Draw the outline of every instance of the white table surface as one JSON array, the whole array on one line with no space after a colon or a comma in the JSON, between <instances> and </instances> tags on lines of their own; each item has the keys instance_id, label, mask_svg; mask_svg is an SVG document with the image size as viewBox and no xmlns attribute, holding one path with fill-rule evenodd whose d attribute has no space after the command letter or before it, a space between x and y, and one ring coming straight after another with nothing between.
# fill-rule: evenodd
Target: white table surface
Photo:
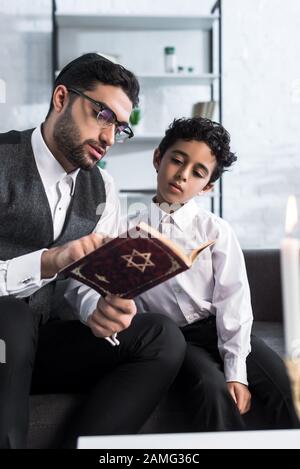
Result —
<instances>
[{"instance_id":1,"label":"white table surface","mask_svg":"<svg viewBox=\"0 0 300 469\"><path fill-rule=\"evenodd\" d=\"M124 449L173 449L177 448L182 449L262 449L300 449L300 430L273 430L271 431L254 431L232 432L200 433L194 433L150 434L112 436L82 437L78 438L78 449L111 449L115 448Z\"/></svg>"}]
</instances>

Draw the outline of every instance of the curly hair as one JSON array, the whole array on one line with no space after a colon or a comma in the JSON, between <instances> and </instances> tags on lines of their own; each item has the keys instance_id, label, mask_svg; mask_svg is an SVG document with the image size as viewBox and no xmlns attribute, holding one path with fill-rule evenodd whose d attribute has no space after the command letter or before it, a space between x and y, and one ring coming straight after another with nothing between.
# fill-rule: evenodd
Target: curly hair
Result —
<instances>
[{"instance_id":1,"label":"curly hair","mask_svg":"<svg viewBox=\"0 0 300 469\"><path fill-rule=\"evenodd\" d=\"M200 117L192 117L194 118L183 119L185 118L176 119L172 122L166 131L164 137L161 141L158 147L162 158L164 154L178 139L189 141L195 140L198 141L205 142L211 150L212 154L216 157L217 163L209 182L215 182L227 168L229 168L237 159L236 155L230 151L230 136L226 129L220 124L209 119Z\"/></svg>"}]
</instances>

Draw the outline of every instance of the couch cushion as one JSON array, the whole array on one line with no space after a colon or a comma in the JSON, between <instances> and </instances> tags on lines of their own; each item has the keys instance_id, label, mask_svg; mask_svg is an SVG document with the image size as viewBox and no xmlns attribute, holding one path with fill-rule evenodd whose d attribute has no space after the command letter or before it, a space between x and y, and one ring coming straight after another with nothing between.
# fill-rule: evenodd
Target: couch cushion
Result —
<instances>
[{"instance_id":1,"label":"couch cushion","mask_svg":"<svg viewBox=\"0 0 300 469\"><path fill-rule=\"evenodd\" d=\"M283 328L282 324L277 322L255 321L253 325L253 334L263 339L267 345L280 355L282 358L284 355L284 345Z\"/></svg>"},{"instance_id":2,"label":"couch cushion","mask_svg":"<svg viewBox=\"0 0 300 469\"><path fill-rule=\"evenodd\" d=\"M246 266L250 287L254 319L258 321L282 321L282 303L281 286L280 263L280 250L243 250L245 258Z\"/></svg>"}]
</instances>

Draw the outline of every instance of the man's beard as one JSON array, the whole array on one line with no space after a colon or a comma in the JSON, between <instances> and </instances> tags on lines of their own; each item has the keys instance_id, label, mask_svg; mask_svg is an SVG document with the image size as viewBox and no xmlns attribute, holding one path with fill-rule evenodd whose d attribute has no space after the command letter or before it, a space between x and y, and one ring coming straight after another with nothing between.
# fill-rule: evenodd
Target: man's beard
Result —
<instances>
[{"instance_id":1,"label":"man's beard","mask_svg":"<svg viewBox=\"0 0 300 469\"><path fill-rule=\"evenodd\" d=\"M93 161L92 158L85 155L84 144L89 143L96 143L92 140L88 140L83 143L80 143L80 132L73 119L71 110L72 106L69 105L64 113L60 117L55 124L53 132L53 136L57 150L76 168L80 168L84 170L89 170L93 168L97 161Z\"/></svg>"}]
</instances>

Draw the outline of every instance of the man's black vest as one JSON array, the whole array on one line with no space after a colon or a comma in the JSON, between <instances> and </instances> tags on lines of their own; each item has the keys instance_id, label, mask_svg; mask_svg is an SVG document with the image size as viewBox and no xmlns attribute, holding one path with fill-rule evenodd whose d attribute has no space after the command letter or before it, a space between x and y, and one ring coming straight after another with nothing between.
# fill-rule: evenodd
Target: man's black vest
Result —
<instances>
[{"instance_id":1,"label":"man's black vest","mask_svg":"<svg viewBox=\"0 0 300 469\"><path fill-rule=\"evenodd\" d=\"M7 260L44 248L51 248L79 238L92 232L101 216L97 207L106 201L105 185L99 170L96 166L90 171L80 170L77 176L75 189L60 236L54 242L53 235L53 223L49 203L35 161L31 144L32 129L21 132L13 131L0 135L0 260ZM55 282L52 282L39 290L28 299L31 309L46 319L51 309Z\"/></svg>"}]
</instances>

